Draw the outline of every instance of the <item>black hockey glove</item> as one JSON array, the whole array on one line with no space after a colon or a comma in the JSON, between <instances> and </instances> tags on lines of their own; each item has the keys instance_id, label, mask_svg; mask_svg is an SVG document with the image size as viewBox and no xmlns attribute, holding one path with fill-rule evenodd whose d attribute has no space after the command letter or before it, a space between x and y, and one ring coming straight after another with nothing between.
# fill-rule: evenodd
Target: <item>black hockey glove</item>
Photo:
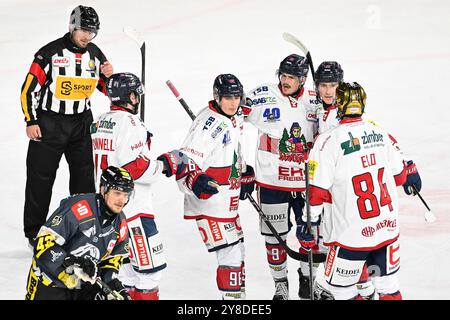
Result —
<instances>
[{"instance_id":1,"label":"black hockey glove","mask_svg":"<svg viewBox=\"0 0 450 320\"><path fill-rule=\"evenodd\" d=\"M122 296L123 300L132 300L130 296L120 280L116 278L107 283L108 287L113 291L114 291ZM106 300L117 300L117 297L112 293L106 295Z\"/></svg>"},{"instance_id":2,"label":"black hockey glove","mask_svg":"<svg viewBox=\"0 0 450 320\"><path fill-rule=\"evenodd\" d=\"M421 179L416 166L414 162L411 160L406 163L407 180L403 185L404 190L407 195L415 195L416 193L413 187L413 186L418 190L416 191L420 192L422 184Z\"/></svg>"},{"instance_id":3,"label":"black hockey glove","mask_svg":"<svg viewBox=\"0 0 450 320\"><path fill-rule=\"evenodd\" d=\"M251 195L255 188L255 175L253 167L252 167L248 165L246 167L246 172L242 174L241 179L241 181L240 200L244 200L247 198L247 194Z\"/></svg>"},{"instance_id":4,"label":"black hockey glove","mask_svg":"<svg viewBox=\"0 0 450 320\"><path fill-rule=\"evenodd\" d=\"M186 179L186 184L188 188L192 190L195 195L200 199L209 199L213 195L219 192L218 189L219 185L218 182L200 170L196 170L189 173Z\"/></svg>"},{"instance_id":5,"label":"black hockey glove","mask_svg":"<svg viewBox=\"0 0 450 320\"><path fill-rule=\"evenodd\" d=\"M186 169L189 162L190 158L180 151L178 150L174 150L163 154L156 158L164 163L164 167L163 172L168 178L175 174L176 174L178 179Z\"/></svg>"},{"instance_id":6,"label":"black hockey glove","mask_svg":"<svg viewBox=\"0 0 450 320\"><path fill-rule=\"evenodd\" d=\"M71 254L69 254L65 259L63 263L63 267L70 271L71 269L73 273L73 268L77 267L81 269L89 278L94 279L97 277L98 269L97 264L89 257L78 257ZM81 276L82 280L87 281L85 280Z\"/></svg>"}]
</instances>

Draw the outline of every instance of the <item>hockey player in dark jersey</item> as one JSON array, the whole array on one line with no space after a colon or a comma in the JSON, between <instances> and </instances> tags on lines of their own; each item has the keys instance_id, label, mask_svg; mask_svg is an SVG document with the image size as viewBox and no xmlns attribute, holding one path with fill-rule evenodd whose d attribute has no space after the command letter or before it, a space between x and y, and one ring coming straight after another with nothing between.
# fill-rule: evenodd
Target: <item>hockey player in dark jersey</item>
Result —
<instances>
[{"instance_id":1,"label":"hockey player in dark jersey","mask_svg":"<svg viewBox=\"0 0 450 320\"><path fill-rule=\"evenodd\" d=\"M101 294L100 286L96 284L97 277L126 299L130 298L117 276L122 264L122 259L128 255L129 243L128 231L125 216L122 210L129 200L134 188L134 182L129 172L123 168L110 166L102 172L100 194L90 193L71 196L61 201L61 205L49 218L41 228L37 236L32 263L28 276L26 300L76 300L93 299L97 297L109 299L113 297Z\"/></svg>"},{"instance_id":2,"label":"hockey player in dark jersey","mask_svg":"<svg viewBox=\"0 0 450 320\"><path fill-rule=\"evenodd\" d=\"M24 232L32 246L39 229L46 220L51 199L52 189L59 163L63 154L67 161L70 173L70 181L69 186L70 194L95 192L92 153L92 144L89 130L92 118L90 97L96 88L105 94L105 79L113 74L113 69L100 49L90 41L98 34L100 25L97 13L92 7L78 6L71 13L68 32L63 37L49 43L40 49L36 54L23 84L20 98L26 124L26 134L30 140L26 162L27 166L27 178L25 194L24 219Z\"/></svg>"}]
</instances>

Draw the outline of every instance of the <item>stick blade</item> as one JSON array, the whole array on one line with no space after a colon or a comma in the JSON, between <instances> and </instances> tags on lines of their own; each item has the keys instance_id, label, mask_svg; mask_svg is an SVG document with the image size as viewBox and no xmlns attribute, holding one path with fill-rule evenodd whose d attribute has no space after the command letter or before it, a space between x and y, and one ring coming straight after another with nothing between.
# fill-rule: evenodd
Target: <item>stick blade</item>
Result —
<instances>
[{"instance_id":1,"label":"stick blade","mask_svg":"<svg viewBox=\"0 0 450 320\"><path fill-rule=\"evenodd\" d=\"M139 32L134 28L130 26L124 26L123 31L126 35L132 39L137 43L139 47L142 47L144 45L144 41L143 38Z\"/></svg>"},{"instance_id":2,"label":"stick blade","mask_svg":"<svg viewBox=\"0 0 450 320\"><path fill-rule=\"evenodd\" d=\"M436 217L435 216L432 212L431 209L430 211L426 211L424 215L425 221L429 223L432 223L436 221Z\"/></svg>"},{"instance_id":3,"label":"stick blade","mask_svg":"<svg viewBox=\"0 0 450 320\"><path fill-rule=\"evenodd\" d=\"M297 38L291 34L287 32L284 32L282 35L284 40L295 45L296 46L301 49L304 54L307 55L309 51L305 45Z\"/></svg>"}]
</instances>

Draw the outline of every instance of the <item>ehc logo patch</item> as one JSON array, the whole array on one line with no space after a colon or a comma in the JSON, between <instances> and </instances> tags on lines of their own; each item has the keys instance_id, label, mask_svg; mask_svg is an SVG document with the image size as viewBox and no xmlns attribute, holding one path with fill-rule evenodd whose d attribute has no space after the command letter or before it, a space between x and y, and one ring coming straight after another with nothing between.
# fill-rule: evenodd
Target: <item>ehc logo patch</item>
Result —
<instances>
[{"instance_id":1,"label":"ehc logo patch","mask_svg":"<svg viewBox=\"0 0 450 320\"><path fill-rule=\"evenodd\" d=\"M86 200L82 200L72 205L71 209L77 219L80 220L84 219L93 215L93 213L87 201Z\"/></svg>"}]
</instances>

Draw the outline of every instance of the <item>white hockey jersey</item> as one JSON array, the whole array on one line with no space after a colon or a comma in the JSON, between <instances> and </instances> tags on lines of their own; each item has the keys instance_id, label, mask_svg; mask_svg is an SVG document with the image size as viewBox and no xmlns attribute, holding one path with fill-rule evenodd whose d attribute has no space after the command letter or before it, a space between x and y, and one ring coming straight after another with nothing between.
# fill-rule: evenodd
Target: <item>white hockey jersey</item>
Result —
<instances>
[{"instance_id":1,"label":"white hockey jersey","mask_svg":"<svg viewBox=\"0 0 450 320\"><path fill-rule=\"evenodd\" d=\"M123 167L129 171L133 178L135 183L134 194L127 205L123 209L127 219L139 214L146 215L153 217L154 213L152 202L152 192L151 185L159 178L163 168L162 162L155 160L150 160L150 153L151 135L144 124L137 115L132 114L119 107L113 106L111 111L103 114L99 116L92 126L91 130L93 149L96 183L96 188L99 188L101 172L110 165Z\"/></svg>"},{"instance_id":2,"label":"white hockey jersey","mask_svg":"<svg viewBox=\"0 0 450 320\"><path fill-rule=\"evenodd\" d=\"M317 119L317 109L319 105L315 91L302 88L297 98L283 96L277 84L264 84L246 94L252 101L252 106L243 107L246 120L254 125L258 130L258 137L255 161L256 183L265 188L288 191L305 191L304 165L308 150L312 147L314 138L318 130Z\"/></svg>"},{"instance_id":3,"label":"white hockey jersey","mask_svg":"<svg viewBox=\"0 0 450 320\"><path fill-rule=\"evenodd\" d=\"M179 149L193 160L203 171L219 183L218 193L205 200L198 199L186 185L184 178L178 180L179 188L185 193L184 214L185 219L195 219L207 217L223 221L234 221L238 213L240 189L240 182L243 162L241 148L241 140L243 128L243 113L240 108L236 115L230 118L218 113L211 100L208 106L200 111L193 123L186 138Z\"/></svg>"},{"instance_id":4,"label":"white hockey jersey","mask_svg":"<svg viewBox=\"0 0 450 320\"><path fill-rule=\"evenodd\" d=\"M325 210L323 216L322 227L324 238L324 244L329 246L336 245L355 250L373 250L396 240L399 236L398 219L398 203L396 186L404 183L406 177L403 163L399 153L394 148L386 131L379 127L358 118L352 120L348 119L341 122L339 126L318 136L314 146L309 155L310 177L310 199L312 220L315 221L322 212L322 203L331 203L331 210Z\"/></svg>"}]
</instances>

